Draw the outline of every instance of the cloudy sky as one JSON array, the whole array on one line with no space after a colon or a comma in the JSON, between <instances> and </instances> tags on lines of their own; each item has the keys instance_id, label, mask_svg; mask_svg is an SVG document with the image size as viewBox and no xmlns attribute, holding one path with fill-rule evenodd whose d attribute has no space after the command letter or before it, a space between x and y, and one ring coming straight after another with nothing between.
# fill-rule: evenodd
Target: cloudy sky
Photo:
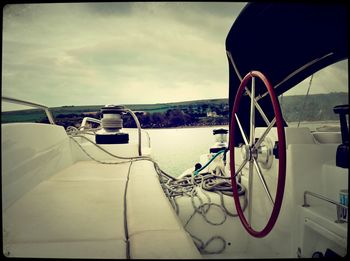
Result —
<instances>
[{"instance_id":1,"label":"cloudy sky","mask_svg":"<svg viewBox=\"0 0 350 261\"><path fill-rule=\"evenodd\" d=\"M228 97L228 67L225 49L226 36L233 22L246 3L239 2L229 3L172 3L160 2L148 3L136 2L119 3L32 4L6 5L3 11L2 95L44 104L50 107L69 105L91 105L171 102ZM336 91L347 91L348 86L347 71L347 62L341 62L325 72L325 76L314 75L313 84L319 83L318 92L326 91L329 86L337 86ZM306 88L291 92L291 94L305 94ZM307 78L302 85L308 83Z\"/></svg>"}]
</instances>

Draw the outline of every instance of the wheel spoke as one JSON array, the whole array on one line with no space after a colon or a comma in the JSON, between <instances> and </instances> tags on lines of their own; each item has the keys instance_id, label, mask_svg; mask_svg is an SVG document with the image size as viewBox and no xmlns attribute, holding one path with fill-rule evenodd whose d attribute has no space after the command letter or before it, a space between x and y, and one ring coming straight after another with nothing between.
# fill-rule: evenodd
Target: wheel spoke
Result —
<instances>
[{"instance_id":1,"label":"wheel spoke","mask_svg":"<svg viewBox=\"0 0 350 261\"><path fill-rule=\"evenodd\" d=\"M253 161L257 172L262 184L267 195L269 199L272 204L272 206L274 206L274 202L271 195L266 183L266 182L263 176L259 165L258 164L258 163L254 157L253 160Z\"/></svg>"},{"instance_id":2,"label":"wheel spoke","mask_svg":"<svg viewBox=\"0 0 350 261\"><path fill-rule=\"evenodd\" d=\"M238 175L239 172L243 169L246 164L248 160L246 159L245 159L235 173L234 177Z\"/></svg>"},{"instance_id":3,"label":"wheel spoke","mask_svg":"<svg viewBox=\"0 0 350 261\"><path fill-rule=\"evenodd\" d=\"M271 123L270 122L267 117L266 115L263 111L257 100L258 99L254 99L254 103L256 107L256 108L259 112L265 122L267 126ZM245 87L246 93L247 93L250 98L251 96L251 94L247 87Z\"/></svg>"},{"instance_id":4,"label":"wheel spoke","mask_svg":"<svg viewBox=\"0 0 350 261\"><path fill-rule=\"evenodd\" d=\"M250 113L250 134L249 145L252 146L254 141L254 137L255 123L255 107L254 103L255 97L255 77L252 77L251 95Z\"/></svg>"},{"instance_id":5,"label":"wheel spoke","mask_svg":"<svg viewBox=\"0 0 350 261\"><path fill-rule=\"evenodd\" d=\"M246 145L248 145L248 142L245 134L242 127L238 117L236 113L235 112L235 117L237 121L241 134Z\"/></svg>"},{"instance_id":6,"label":"wheel spoke","mask_svg":"<svg viewBox=\"0 0 350 261\"><path fill-rule=\"evenodd\" d=\"M253 176L253 161L249 161L249 170L248 187L248 220L249 224L251 224L252 210L252 194Z\"/></svg>"},{"instance_id":7,"label":"wheel spoke","mask_svg":"<svg viewBox=\"0 0 350 261\"><path fill-rule=\"evenodd\" d=\"M253 149L257 150L269 132L274 125L276 121L276 118L274 118L270 124L269 124L267 128L255 144L254 143Z\"/></svg>"}]
</instances>

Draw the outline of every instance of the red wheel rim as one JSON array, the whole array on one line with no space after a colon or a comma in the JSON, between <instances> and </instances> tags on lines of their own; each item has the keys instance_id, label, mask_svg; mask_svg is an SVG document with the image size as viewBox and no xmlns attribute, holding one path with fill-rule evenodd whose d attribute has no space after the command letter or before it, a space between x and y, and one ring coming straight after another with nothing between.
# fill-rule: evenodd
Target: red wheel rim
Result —
<instances>
[{"instance_id":1,"label":"red wheel rim","mask_svg":"<svg viewBox=\"0 0 350 261\"><path fill-rule=\"evenodd\" d=\"M238 89L235 99L231 115L231 120L229 136L230 161L231 179L234 200L237 212L242 224L249 234L255 237L261 238L270 233L276 222L281 208L284 193L286 170L286 153L285 136L282 116L279 103L272 86L266 77L260 71L250 71L243 79ZM247 84L253 77L257 77L262 80L268 91L273 108L276 120L278 143L278 165L278 179L274 205L269 219L265 227L260 231L254 230L248 222L245 217L241 206L237 189L237 184L235 176L235 164L234 159L235 155L234 150L234 135L237 122L235 116L238 110L241 98Z\"/></svg>"}]
</instances>

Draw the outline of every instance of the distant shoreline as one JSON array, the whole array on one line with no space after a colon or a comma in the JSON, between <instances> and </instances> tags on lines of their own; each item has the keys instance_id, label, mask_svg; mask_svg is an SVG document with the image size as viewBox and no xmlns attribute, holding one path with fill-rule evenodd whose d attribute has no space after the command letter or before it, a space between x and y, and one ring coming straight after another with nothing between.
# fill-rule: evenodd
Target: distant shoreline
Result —
<instances>
[{"instance_id":1,"label":"distant shoreline","mask_svg":"<svg viewBox=\"0 0 350 261\"><path fill-rule=\"evenodd\" d=\"M214 127L223 128L227 128L230 126L228 125L193 125L191 126L182 126L170 127L166 127L150 128L141 128L144 130L155 130L160 129L158 130L169 129L180 129L197 128L203 128Z\"/></svg>"},{"instance_id":2,"label":"distant shoreline","mask_svg":"<svg viewBox=\"0 0 350 261\"><path fill-rule=\"evenodd\" d=\"M230 121L229 122L230 108L227 99L212 99L186 102L157 104L135 105L128 105L129 108L135 112L143 129L174 129L201 128L215 126L228 128ZM318 125L327 124L338 125L339 116L335 114L332 108L337 104L347 104L348 93L340 93L318 94L308 96L308 101L303 108L302 114L298 109L304 102L301 96L288 96L284 97L282 106L283 117L288 123L288 125L293 127L298 125L299 118L302 120L300 127L307 126L314 128L323 127ZM66 106L54 108L50 110L54 117L56 124L66 128L69 126L79 126L85 117L101 118L100 106ZM2 112L1 123L19 122L30 122L49 123L44 111L37 109L31 109L22 111ZM123 120L123 124L125 128L136 127L131 115L126 115Z\"/></svg>"},{"instance_id":3,"label":"distant shoreline","mask_svg":"<svg viewBox=\"0 0 350 261\"><path fill-rule=\"evenodd\" d=\"M158 130L167 129L178 129L197 128L206 128L210 127L225 128L229 128L229 124L225 124L227 125L198 125L186 126L168 127L148 128L143 128L141 129L148 130L155 130L160 129ZM324 121L301 121L300 123L300 127L310 127L310 125L311 125L319 127L322 127L322 125L331 126L336 126L340 125L339 121L335 120L326 120ZM298 124L298 122L288 122L288 126L291 127L296 127ZM321 125L319 126L316 125Z\"/></svg>"}]
</instances>

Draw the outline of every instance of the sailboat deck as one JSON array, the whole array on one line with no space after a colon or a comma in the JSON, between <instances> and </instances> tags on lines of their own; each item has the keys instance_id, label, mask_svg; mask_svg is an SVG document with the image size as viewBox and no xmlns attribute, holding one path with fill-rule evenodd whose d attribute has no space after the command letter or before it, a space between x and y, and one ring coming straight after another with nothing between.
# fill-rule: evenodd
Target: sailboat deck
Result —
<instances>
[{"instance_id":1,"label":"sailboat deck","mask_svg":"<svg viewBox=\"0 0 350 261\"><path fill-rule=\"evenodd\" d=\"M37 257L108 258L144 258L157 256L161 258L193 258L200 257L191 239L183 229L169 203L161 190L158 179L151 162L142 161L131 163L124 163L115 165L101 164L91 161L80 161L61 171L39 184L9 207L4 214L4 223L5 231L8 235L5 244L9 255L20 257ZM178 243L176 249L169 247L173 241ZM154 240L144 240L145 236ZM155 182L158 182L158 186L151 185ZM123 200L126 192L127 198Z\"/></svg>"}]
</instances>

